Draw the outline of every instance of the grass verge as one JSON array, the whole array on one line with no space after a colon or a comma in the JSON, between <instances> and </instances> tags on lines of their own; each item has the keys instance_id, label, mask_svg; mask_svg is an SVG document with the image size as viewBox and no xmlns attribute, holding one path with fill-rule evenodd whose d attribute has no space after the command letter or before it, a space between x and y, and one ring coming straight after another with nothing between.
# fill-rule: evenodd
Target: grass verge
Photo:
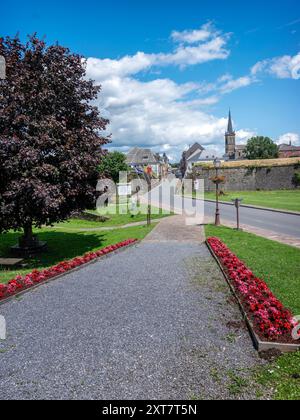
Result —
<instances>
[{"instance_id":1,"label":"grass verge","mask_svg":"<svg viewBox=\"0 0 300 420\"><path fill-rule=\"evenodd\" d=\"M300 352L295 353L286 354L279 357L276 361L257 371L254 377L257 383L264 388L271 389L274 400L300 400Z\"/></svg>"},{"instance_id":2,"label":"grass verge","mask_svg":"<svg viewBox=\"0 0 300 420\"><path fill-rule=\"evenodd\" d=\"M139 226L123 229L115 229L110 231L94 232L71 232L67 229L44 228L37 230L40 240L48 242L48 251L38 256L34 259L27 261L28 265L25 269L19 269L12 271L8 271L0 270L0 283L4 283L13 278L18 274L23 275L31 271L35 268L40 269L50 267L61 261L71 259L77 256L80 256L87 252L93 251L106 246L117 243L130 238L142 239L152 230L153 226ZM0 236L0 257L8 257L10 247L16 243L18 239L19 233L10 232Z\"/></svg>"},{"instance_id":3,"label":"grass verge","mask_svg":"<svg viewBox=\"0 0 300 420\"><path fill-rule=\"evenodd\" d=\"M265 280L272 291L282 302L285 306L290 308L295 315L300 315L300 250L295 248L247 233L234 231L233 229L209 225L205 227L207 237L211 236L215 236L219 238L257 275ZM300 352L291 354L283 355L274 362L259 370L255 374L255 378L258 384L271 390L274 399L283 400L300 400Z\"/></svg>"},{"instance_id":4,"label":"grass verge","mask_svg":"<svg viewBox=\"0 0 300 420\"><path fill-rule=\"evenodd\" d=\"M243 204L265 207L281 210L295 211L300 212L300 190L282 190L278 191L230 191L225 193L226 195L220 197L221 201L231 202L232 199L239 198L243 198ZM205 198L215 200L215 192L205 193Z\"/></svg>"},{"instance_id":5,"label":"grass verge","mask_svg":"<svg viewBox=\"0 0 300 420\"><path fill-rule=\"evenodd\" d=\"M240 259L244 261L249 268L259 277L266 281L271 290L281 301L284 305L292 310L295 315L300 315L300 250L290 246L282 244L245 232L238 232L230 228L222 227L216 227L209 224L206 228L206 235L219 237Z\"/></svg>"}]
</instances>

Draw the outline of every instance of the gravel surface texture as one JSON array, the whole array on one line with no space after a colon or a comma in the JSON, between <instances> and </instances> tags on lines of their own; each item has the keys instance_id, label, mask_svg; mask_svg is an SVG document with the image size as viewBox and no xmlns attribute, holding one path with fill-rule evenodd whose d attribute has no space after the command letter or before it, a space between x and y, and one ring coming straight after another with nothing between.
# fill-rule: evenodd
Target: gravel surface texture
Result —
<instances>
[{"instance_id":1,"label":"gravel surface texture","mask_svg":"<svg viewBox=\"0 0 300 420\"><path fill-rule=\"evenodd\" d=\"M109 257L37 289L0 307L0 314L6 317L8 338L0 343L0 399L202 399L242 399L255 398L255 391L251 379L251 369L262 364L252 344L237 307L219 270L204 244L193 242L154 242L148 241Z\"/></svg>"}]
</instances>

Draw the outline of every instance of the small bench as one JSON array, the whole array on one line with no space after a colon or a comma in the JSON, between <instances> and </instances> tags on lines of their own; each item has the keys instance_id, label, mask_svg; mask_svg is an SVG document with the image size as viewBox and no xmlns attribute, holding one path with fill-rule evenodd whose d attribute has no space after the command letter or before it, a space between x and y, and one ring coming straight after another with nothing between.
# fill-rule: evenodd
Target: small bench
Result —
<instances>
[{"instance_id":1,"label":"small bench","mask_svg":"<svg viewBox=\"0 0 300 420\"><path fill-rule=\"evenodd\" d=\"M3 268L11 268L20 267L21 265L24 261L24 259L16 258L0 258L0 267Z\"/></svg>"}]
</instances>

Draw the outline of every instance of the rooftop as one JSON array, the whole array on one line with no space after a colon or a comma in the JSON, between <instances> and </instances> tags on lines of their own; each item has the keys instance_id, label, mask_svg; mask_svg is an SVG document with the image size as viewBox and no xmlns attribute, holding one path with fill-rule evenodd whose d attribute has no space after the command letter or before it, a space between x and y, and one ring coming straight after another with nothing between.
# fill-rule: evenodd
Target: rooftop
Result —
<instances>
[{"instance_id":1,"label":"rooftop","mask_svg":"<svg viewBox=\"0 0 300 420\"><path fill-rule=\"evenodd\" d=\"M300 151L300 146L296 146L289 144L280 144L279 146L279 150L282 151Z\"/></svg>"},{"instance_id":2,"label":"rooftop","mask_svg":"<svg viewBox=\"0 0 300 420\"><path fill-rule=\"evenodd\" d=\"M194 153L198 151L198 150L202 152L205 149L198 143L196 143L188 149L189 150L185 152L185 155L186 159L189 159Z\"/></svg>"},{"instance_id":3,"label":"rooftop","mask_svg":"<svg viewBox=\"0 0 300 420\"><path fill-rule=\"evenodd\" d=\"M147 165L152 164L156 164L159 162L158 161L155 155L151 150L152 149L146 149L135 147L128 152L126 159L127 164Z\"/></svg>"}]
</instances>

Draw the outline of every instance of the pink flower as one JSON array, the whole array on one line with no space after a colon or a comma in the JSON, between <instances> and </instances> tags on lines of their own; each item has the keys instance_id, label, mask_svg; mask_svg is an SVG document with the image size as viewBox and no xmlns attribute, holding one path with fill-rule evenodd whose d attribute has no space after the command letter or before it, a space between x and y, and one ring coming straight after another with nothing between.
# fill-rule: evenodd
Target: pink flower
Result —
<instances>
[{"instance_id":1,"label":"pink flower","mask_svg":"<svg viewBox=\"0 0 300 420\"><path fill-rule=\"evenodd\" d=\"M263 333L265 337L272 339L290 333L293 327L292 320L292 316L291 312L284 308L282 304L272 293L264 281L255 277L251 270L248 269L245 264L241 261L217 238L209 238L208 242L213 251L220 261L228 277L232 282L237 292L244 304L248 313L252 318L259 331Z\"/></svg>"}]
</instances>

